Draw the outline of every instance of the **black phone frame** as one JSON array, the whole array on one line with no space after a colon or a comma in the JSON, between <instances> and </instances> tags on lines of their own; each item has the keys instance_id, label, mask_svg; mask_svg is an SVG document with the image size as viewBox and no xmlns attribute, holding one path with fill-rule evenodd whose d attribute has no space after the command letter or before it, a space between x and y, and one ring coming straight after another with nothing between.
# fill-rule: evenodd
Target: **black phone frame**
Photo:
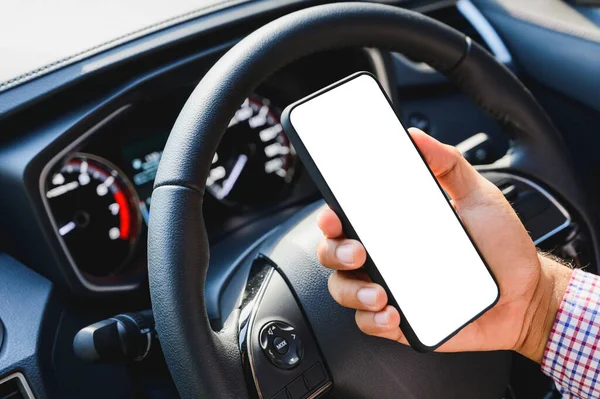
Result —
<instances>
[{"instance_id":1,"label":"black phone frame","mask_svg":"<svg viewBox=\"0 0 600 399\"><path fill-rule=\"evenodd\" d=\"M344 234L348 238L355 239L362 242L346 216L335 196L330 189L307 149L291 123L290 116L294 108L363 75L367 75L376 82L391 108L400 122L404 126L391 101L377 78L368 71L359 71L289 105L285 108L281 116L281 122L285 133L310 176L321 193L326 202L341 220ZM411 136L406 132L415 148L447 202L449 207L454 214L492 278L496 286L498 294L493 302L434 346L429 346L422 343L415 333L367 251L367 259L363 267L372 280L384 288L388 296L388 303L395 307L400 313L400 327L412 348L421 353L425 353L434 351L454 336L467 325L471 323L497 304L500 297L500 287L491 269L462 222L458 214L452 205Z\"/></svg>"}]
</instances>

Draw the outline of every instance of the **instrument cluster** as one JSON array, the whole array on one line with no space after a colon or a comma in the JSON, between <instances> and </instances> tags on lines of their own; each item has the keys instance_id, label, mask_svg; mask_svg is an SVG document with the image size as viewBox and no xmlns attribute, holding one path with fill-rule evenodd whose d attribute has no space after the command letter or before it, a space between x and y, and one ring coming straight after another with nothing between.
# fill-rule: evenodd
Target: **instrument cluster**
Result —
<instances>
[{"instance_id":1,"label":"instrument cluster","mask_svg":"<svg viewBox=\"0 0 600 399\"><path fill-rule=\"evenodd\" d=\"M75 266L87 276L104 278L134 272L145 266L146 231L151 205L152 186L169 132L187 96L178 92L156 101L148 101L133 107L117 120L106 125L73 151L69 153L52 166L43 183L45 198L58 235ZM212 162L212 168L207 180L204 213L210 235L210 226L221 225L225 219L267 208L288 196L298 167L295 152L284 133L280 120L281 109L270 98L254 93L245 100L233 117Z\"/></svg>"}]
</instances>

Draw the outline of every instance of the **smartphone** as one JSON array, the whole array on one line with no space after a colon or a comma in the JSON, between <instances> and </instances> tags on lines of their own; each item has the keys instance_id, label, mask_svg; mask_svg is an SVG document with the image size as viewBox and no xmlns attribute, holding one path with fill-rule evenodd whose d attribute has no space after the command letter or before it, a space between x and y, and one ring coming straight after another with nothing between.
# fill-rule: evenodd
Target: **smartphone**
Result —
<instances>
[{"instance_id":1,"label":"smartphone","mask_svg":"<svg viewBox=\"0 0 600 399\"><path fill-rule=\"evenodd\" d=\"M341 218L345 236L362 241L368 255L365 268L372 279L386 289L390 304L398 308L401 315L400 327L413 348L421 352L434 350L494 305L499 298L499 288L491 271L476 247L412 139L399 120L390 101L375 77L367 72L359 72L290 105L283 111L282 120L284 130L304 165L328 204Z\"/></svg>"}]
</instances>

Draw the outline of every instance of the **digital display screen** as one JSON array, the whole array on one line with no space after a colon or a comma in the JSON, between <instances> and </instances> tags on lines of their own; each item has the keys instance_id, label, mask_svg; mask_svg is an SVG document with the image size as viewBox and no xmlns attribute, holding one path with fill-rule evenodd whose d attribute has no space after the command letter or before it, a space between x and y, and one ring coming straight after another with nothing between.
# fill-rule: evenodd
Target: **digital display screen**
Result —
<instances>
[{"instance_id":1,"label":"digital display screen","mask_svg":"<svg viewBox=\"0 0 600 399\"><path fill-rule=\"evenodd\" d=\"M367 250L419 340L426 346L434 347L494 303L499 294L496 284L460 222L374 78L363 74L292 108L289 119L300 139Z\"/></svg>"},{"instance_id":2,"label":"digital display screen","mask_svg":"<svg viewBox=\"0 0 600 399\"><path fill-rule=\"evenodd\" d=\"M127 168L127 172L138 194L140 201L139 205L144 221L148 222L153 184L164 147L169 133L167 129L167 132L155 134L125 145L121 149Z\"/></svg>"}]
</instances>

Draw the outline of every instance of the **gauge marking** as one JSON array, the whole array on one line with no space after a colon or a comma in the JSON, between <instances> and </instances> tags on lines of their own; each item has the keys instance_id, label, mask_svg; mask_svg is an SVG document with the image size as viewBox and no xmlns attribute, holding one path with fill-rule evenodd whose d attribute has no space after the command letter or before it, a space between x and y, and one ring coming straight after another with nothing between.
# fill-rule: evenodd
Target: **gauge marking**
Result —
<instances>
[{"instance_id":1,"label":"gauge marking","mask_svg":"<svg viewBox=\"0 0 600 399\"><path fill-rule=\"evenodd\" d=\"M59 228L59 234L62 236L64 236L75 229L76 225L73 221L71 221Z\"/></svg>"},{"instance_id":2,"label":"gauge marking","mask_svg":"<svg viewBox=\"0 0 600 399\"><path fill-rule=\"evenodd\" d=\"M68 183L54 188L49 190L46 194L47 198L52 198L57 197L75 189L79 186L79 184L76 180L72 182Z\"/></svg>"},{"instance_id":3,"label":"gauge marking","mask_svg":"<svg viewBox=\"0 0 600 399\"><path fill-rule=\"evenodd\" d=\"M111 240L115 240L119 238L121 234L119 228L115 227L114 227L110 229L108 233Z\"/></svg>"},{"instance_id":4,"label":"gauge marking","mask_svg":"<svg viewBox=\"0 0 600 399\"><path fill-rule=\"evenodd\" d=\"M260 109L259 113L251 118L249 119L248 123L251 128L255 128L266 125L267 123L267 116L270 110L268 106L264 105L260 108Z\"/></svg>"},{"instance_id":5,"label":"gauge marking","mask_svg":"<svg viewBox=\"0 0 600 399\"><path fill-rule=\"evenodd\" d=\"M260 131L259 136L262 142L267 142L272 140L276 138L278 134L282 132L283 129L281 124L276 124L278 125L275 125Z\"/></svg>"},{"instance_id":6,"label":"gauge marking","mask_svg":"<svg viewBox=\"0 0 600 399\"><path fill-rule=\"evenodd\" d=\"M56 185L60 185L64 184L65 180L64 176L60 173L58 173L54 175L52 179L52 184Z\"/></svg>"},{"instance_id":7,"label":"gauge marking","mask_svg":"<svg viewBox=\"0 0 600 399\"><path fill-rule=\"evenodd\" d=\"M229 127L233 126L250 118L253 114L253 110L251 106L249 105L249 101L247 98L244 102L236 112L234 116L231 120L228 126Z\"/></svg>"},{"instance_id":8,"label":"gauge marking","mask_svg":"<svg viewBox=\"0 0 600 399\"><path fill-rule=\"evenodd\" d=\"M283 160L280 158L276 158L270 160L265 163L264 168L265 172L268 173L272 173L282 169L283 165Z\"/></svg>"},{"instance_id":9,"label":"gauge marking","mask_svg":"<svg viewBox=\"0 0 600 399\"><path fill-rule=\"evenodd\" d=\"M113 216L116 216L119 212L120 207L118 203L111 203L108 208Z\"/></svg>"},{"instance_id":10,"label":"gauge marking","mask_svg":"<svg viewBox=\"0 0 600 399\"><path fill-rule=\"evenodd\" d=\"M279 142L275 142L275 143L269 145L264 148L265 155L267 155L267 157L271 158L277 155L286 155L290 153L289 147L284 146L280 143Z\"/></svg>"},{"instance_id":11,"label":"gauge marking","mask_svg":"<svg viewBox=\"0 0 600 399\"><path fill-rule=\"evenodd\" d=\"M224 167L222 166L218 166L211 170L209 174L209 178L207 180L207 185L211 185L215 182L225 177L226 175L226 171Z\"/></svg>"},{"instance_id":12,"label":"gauge marking","mask_svg":"<svg viewBox=\"0 0 600 399\"><path fill-rule=\"evenodd\" d=\"M90 181L91 180L90 176L86 173L81 173L78 177L79 182L82 186L87 185Z\"/></svg>"},{"instance_id":13,"label":"gauge marking","mask_svg":"<svg viewBox=\"0 0 600 399\"><path fill-rule=\"evenodd\" d=\"M246 120L250 118L252 115L252 110L251 108L246 106L237 111L235 117L237 122L241 122Z\"/></svg>"},{"instance_id":14,"label":"gauge marking","mask_svg":"<svg viewBox=\"0 0 600 399\"><path fill-rule=\"evenodd\" d=\"M103 184L99 184L96 189L98 196L103 196L107 194L108 192L108 188Z\"/></svg>"}]
</instances>

